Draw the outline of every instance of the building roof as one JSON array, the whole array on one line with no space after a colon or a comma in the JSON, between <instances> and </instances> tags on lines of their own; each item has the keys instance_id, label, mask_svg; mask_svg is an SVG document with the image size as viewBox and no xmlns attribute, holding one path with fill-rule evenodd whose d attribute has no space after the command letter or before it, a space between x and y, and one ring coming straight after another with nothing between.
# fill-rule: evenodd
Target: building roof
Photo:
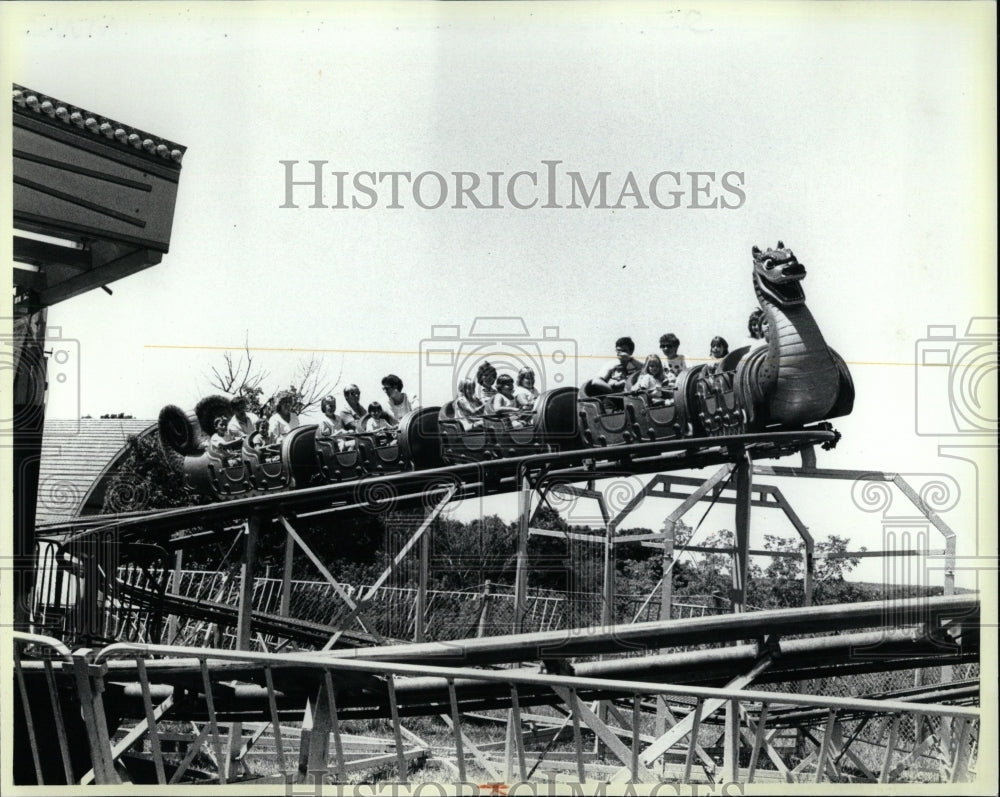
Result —
<instances>
[{"instance_id":1,"label":"building roof","mask_svg":"<svg viewBox=\"0 0 1000 797\"><path fill-rule=\"evenodd\" d=\"M40 119L47 120L70 131L99 140L105 140L146 158L175 164L178 169L187 148L169 140L65 102L14 83L12 97L14 110L35 115Z\"/></svg>"},{"instance_id":2,"label":"building roof","mask_svg":"<svg viewBox=\"0 0 1000 797\"><path fill-rule=\"evenodd\" d=\"M82 419L76 420L46 419L41 454L38 494L36 509L36 524L64 521L82 515L100 513L103 502L105 481L120 457L124 455L128 437L132 435L156 434L156 421L139 419Z\"/></svg>"},{"instance_id":3,"label":"building roof","mask_svg":"<svg viewBox=\"0 0 1000 797\"><path fill-rule=\"evenodd\" d=\"M185 147L167 139L41 93L14 84L12 113L14 264L15 307L33 311L100 287L112 292L108 285L161 262L168 251Z\"/></svg>"}]
</instances>

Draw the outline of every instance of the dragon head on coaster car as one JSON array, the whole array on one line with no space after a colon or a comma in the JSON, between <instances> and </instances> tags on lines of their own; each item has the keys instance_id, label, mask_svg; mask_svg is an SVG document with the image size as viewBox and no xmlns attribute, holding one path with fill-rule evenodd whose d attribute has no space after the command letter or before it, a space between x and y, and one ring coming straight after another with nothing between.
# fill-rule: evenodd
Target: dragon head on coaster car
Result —
<instances>
[{"instance_id":1,"label":"dragon head on coaster car","mask_svg":"<svg viewBox=\"0 0 1000 797\"><path fill-rule=\"evenodd\" d=\"M806 269L798 260L792 251L779 241L776 249L768 248L765 252L755 245L752 249L753 263L753 280L755 289L776 305L787 307L804 304L805 296L801 283L806 275Z\"/></svg>"}]
</instances>

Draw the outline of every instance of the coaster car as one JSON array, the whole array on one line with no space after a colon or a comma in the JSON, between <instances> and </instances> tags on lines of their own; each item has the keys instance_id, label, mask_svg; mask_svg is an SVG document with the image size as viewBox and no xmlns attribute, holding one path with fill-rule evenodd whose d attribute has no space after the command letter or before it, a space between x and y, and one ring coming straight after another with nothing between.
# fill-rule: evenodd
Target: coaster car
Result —
<instances>
[{"instance_id":1,"label":"coaster car","mask_svg":"<svg viewBox=\"0 0 1000 797\"><path fill-rule=\"evenodd\" d=\"M681 414L675 404L673 398L654 400L646 392L624 396L625 412L631 416L633 438L636 442L669 439L681 436L684 430Z\"/></svg>"},{"instance_id":2,"label":"coaster car","mask_svg":"<svg viewBox=\"0 0 1000 797\"><path fill-rule=\"evenodd\" d=\"M633 428L634 420L631 407L626 406L625 393L609 394L599 397L590 397L580 393L578 404L578 410L584 442L589 446L602 447L626 444L637 441Z\"/></svg>"},{"instance_id":3,"label":"coaster car","mask_svg":"<svg viewBox=\"0 0 1000 797\"><path fill-rule=\"evenodd\" d=\"M441 467L447 464L442 457L443 444L439 424L439 416L443 408L435 407L419 408L404 416L398 428L397 441L401 459L407 463L407 467L416 470L421 470Z\"/></svg>"},{"instance_id":4,"label":"coaster car","mask_svg":"<svg viewBox=\"0 0 1000 797\"><path fill-rule=\"evenodd\" d=\"M361 478L365 473L361 447L357 440L357 432L337 437L323 437L315 436L314 444L317 464L323 481L330 482L337 482Z\"/></svg>"},{"instance_id":5,"label":"coaster car","mask_svg":"<svg viewBox=\"0 0 1000 797\"><path fill-rule=\"evenodd\" d=\"M300 426L289 434L278 445L264 446L259 432L248 436L239 448L217 448L211 444L196 413L187 413L170 404L161 411L159 421L160 435L166 449L171 450L183 458L182 470L186 487L219 500L224 500L314 484L321 473L314 447L315 425Z\"/></svg>"},{"instance_id":6,"label":"coaster car","mask_svg":"<svg viewBox=\"0 0 1000 797\"><path fill-rule=\"evenodd\" d=\"M583 440L586 446L601 447L621 445L642 441L651 427L646 416L648 404L642 401L643 396L629 394L638 374L634 374L627 380L624 391L611 393L592 392L592 382L588 381L579 391L578 410Z\"/></svg>"},{"instance_id":7,"label":"coaster car","mask_svg":"<svg viewBox=\"0 0 1000 797\"><path fill-rule=\"evenodd\" d=\"M488 435L482 420L464 421L457 417L453 401L450 401L440 408L438 415L438 426L440 439L441 453L445 460L452 463L476 462L492 459L492 454L488 443Z\"/></svg>"},{"instance_id":8,"label":"coaster car","mask_svg":"<svg viewBox=\"0 0 1000 797\"><path fill-rule=\"evenodd\" d=\"M747 378L752 361L761 358L766 352L765 348L752 349L748 346L733 350L717 364L699 364L682 373L678 381L676 392L676 403L682 408L694 434L698 436L719 436L745 433L763 424L753 424L753 407L760 402L760 397L752 390L754 381Z\"/></svg>"},{"instance_id":9,"label":"coaster car","mask_svg":"<svg viewBox=\"0 0 1000 797\"><path fill-rule=\"evenodd\" d=\"M266 493L298 486L308 486L319 471L315 450L315 437L316 425L306 425L295 428L277 444L261 445L259 432L244 439L242 457L249 471L250 482L257 493Z\"/></svg>"},{"instance_id":10,"label":"coaster car","mask_svg":"<svg viewBox=\"0 0 1000 797\"><path fill-rule=\"evenodd\" d=\"M160 437L165 449L182 458L183 477L185 486L201 494L221 498L230 498L250 494L254 490L247 465L243 461L239 451L219 450L212 446L206 428L211 429L208 420L203 421L196 412L187 413L175 405L168 405L161 410L158 422ZM214 407L209 407L201 413L207 418L213 414Z\"/></svg>"},{"instance_id":11,"label":"coaster car","mask_svg":"<svg viewBox=\"0 0 1000 797\"><path fill-rule=\"evenodd\" d=\"M199 492L216 495L222 498L240 497L255 492L247 463L243 460L241 450L229 451L220 451L206 441L203 453L198 457L189 456L184 459L184 481L186 486Z\"/></svg>"},{"instance_id":12,"label":"coaster car","mask_svg":"<svg viewBox=\"0 0 1000 797\"><path fill-rule=\"evenodd\" d=\"M373 432L356 432L355 437L357 442L361 467L365 473L373 475L398 472L408 469L408 462L402 455L398 442L398 427L391 427ZM366 414L359 420L359 428L364 429L370 416Z\"/></svg>"},{"instance_id":13,"label":"coaster car","mask_svg":"<svg viewBox=\"0 0 1000 797\"><path fill-rule=\"evenodd\" d=\"M456 417L453 402L447 404L438 412L438 428L442 459L449 464L478 462L582 447L576 413L576 387L563 387L541 393L530 412L485 416L481 421L463 422Z\"/></svg>"}]
</instances>

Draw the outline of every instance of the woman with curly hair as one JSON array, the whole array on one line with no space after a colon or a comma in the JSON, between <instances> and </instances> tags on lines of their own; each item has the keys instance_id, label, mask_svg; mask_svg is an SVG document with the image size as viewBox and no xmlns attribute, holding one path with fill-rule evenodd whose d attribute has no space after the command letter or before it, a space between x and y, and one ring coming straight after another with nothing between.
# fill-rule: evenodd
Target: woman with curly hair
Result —
<instances>
[{"instance_id":1,"label":"woman with curly hair","mask_svg":"<svg viewBox=\"0 0 1000 797\"><path fill-rule=\"evenodd\" d=\"M749 340L745 345L755 348L766 344L766 336L767 320L763 310L758 307L749 315L747 327L749 336Z\"/></svg>"},{"instance_id":2,"label":"woman with curly hair","mask_svg":"<svg viewBox=\"0 0 1000 797\"><path fill-rule=\"evenodd\" d=\"M678 353L680 342L679 338L673 333L667 333L662 335L659 341L660 348L664 355L666 360L666 368L673 373L675 377L679 376L681 372L687 369L687 367L684 355Z\"/></svg>"}]
</instances>

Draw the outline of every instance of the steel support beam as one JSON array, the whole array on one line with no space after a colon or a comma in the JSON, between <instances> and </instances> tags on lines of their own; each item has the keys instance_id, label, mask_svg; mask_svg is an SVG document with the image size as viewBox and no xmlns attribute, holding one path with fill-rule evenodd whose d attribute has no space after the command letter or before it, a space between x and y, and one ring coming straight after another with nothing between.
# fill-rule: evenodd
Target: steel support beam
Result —
<instances>
[{"instance_id":1,"label":"steel support beam","mask_svg":"<svg viewBox=\"0 0 1000 797\"><path fill-rule=\"evenodd\" d=\"M452 498L457 488L453 484L443 489L443 494L436 505L429 510L420 525L403 546L389 565L370 587L366 594L359 600L341 624L342 628L327 644L323 649L330 649L340 637L342 633L354 619L360 617L362 612L372 600L380 587L390 578L415 545L420 541L443 509Z\"/></svg>"},{"instance_id":2,"label":"steel support beam","mask_svg":"<svg viewBox=\"0 0 1000 797\"><path fill-rule=\"evenodd\" d=\"M318 557L305 542L284 516L279 515L278 519L285 529L287 535L293 539L323 576L331 585L336 593L351 610L351 614L342 624L342 629L347 627L350 622L357 618L360 626L367 633L377 633L369 630L364 623L364 616L361 609L333 576ZM340 635L340 631L328 642L326 647L332 647ZM289 566L286 559L286 568Z\"/></svg>"},{"instance_id":3,"label":"steel support beam","mask_svg":"<svg viewBox=\"0 0 1000 797\"><path fill-rule=\"evenodd\" d=\"M644 750L640 757L641 761L648 766L683 738L691 732L695 716L692 714L672 727ZM770 666L772 660L769 655L763 657L749 672L734 679L726 685L725 689L741 690L748 686L763 672ZM702 722L729 702L729 698L713 698L705 701L700 717Z\"/></svg>"}]
</instances>

